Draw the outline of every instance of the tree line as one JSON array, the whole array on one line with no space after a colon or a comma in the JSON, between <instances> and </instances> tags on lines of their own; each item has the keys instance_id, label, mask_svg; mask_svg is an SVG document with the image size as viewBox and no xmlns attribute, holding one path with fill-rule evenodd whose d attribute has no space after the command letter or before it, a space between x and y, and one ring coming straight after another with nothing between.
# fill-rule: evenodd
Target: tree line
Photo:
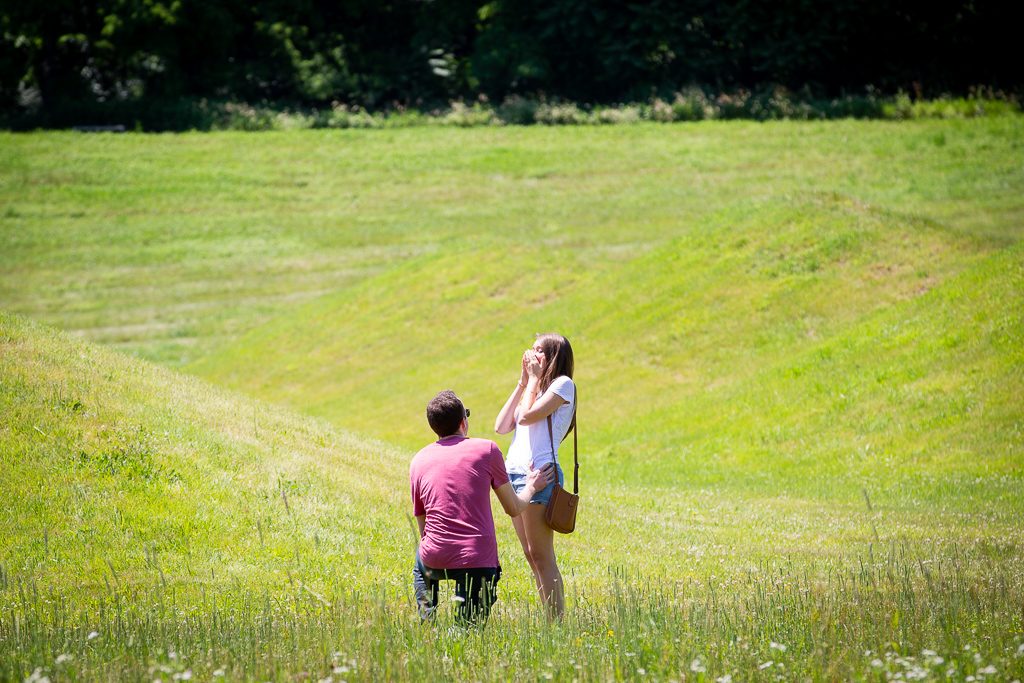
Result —
<instances>
[{"instance_id":1,"label":"tree line","mask_svg":"<svg viewBox=\"0 0 1024 683\"><path fill-rule=\"evenodd\" d=\"M594 104L646 100L697 85L715 93L776 86L818 97L861 92L908 92L916 96L964 92L976 84L1017 92L1022 79L1013 47L1016 30L1012 3L995 0L829 0L722 1L701 0L237 0L2 0L0 15L0 111L7 120L30 120L42 125L68 125L150 108L172 118L175 104L203 99L313 108L339 102L374 109L398 107L428 108L454 100L500 100L515 95Z\"/></svg>"}]
</instances>

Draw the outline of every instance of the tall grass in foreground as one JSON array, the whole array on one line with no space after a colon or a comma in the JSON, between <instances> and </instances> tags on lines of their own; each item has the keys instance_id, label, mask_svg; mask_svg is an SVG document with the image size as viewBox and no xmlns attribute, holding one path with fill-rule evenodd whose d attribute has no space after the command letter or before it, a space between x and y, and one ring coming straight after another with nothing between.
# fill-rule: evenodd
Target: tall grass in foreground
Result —
<instances>
[{"instance_id":1,"label":"tall grass in foreground","mask_svg":"<svg viewBox=\"0 0 1024 683\"><path fill-rule=\"evenodd\" d=\"M242 586L214 587L158 582L147 587L110 585L86 604L80 594L47 593L30 579L0 575L4 603L0 612L0 678L183 680L225 678L292 680L510 680L539 679L768 680L852 678L874 680L1013 680L1024 676L1024 574L1020 565L986 551L950 547L926 557L910 546L890 546L851 565L771 563L725 578L711 575L679 581L612 570L597 591L576 592L562 624L548 625L533 603L512 602L504 595L486 627L463 630L454 625L446 605L437 624L420 625L408 596L335 584L320 593L291 578L282 588L253 592Z\"/></svg>"}]
</instances>

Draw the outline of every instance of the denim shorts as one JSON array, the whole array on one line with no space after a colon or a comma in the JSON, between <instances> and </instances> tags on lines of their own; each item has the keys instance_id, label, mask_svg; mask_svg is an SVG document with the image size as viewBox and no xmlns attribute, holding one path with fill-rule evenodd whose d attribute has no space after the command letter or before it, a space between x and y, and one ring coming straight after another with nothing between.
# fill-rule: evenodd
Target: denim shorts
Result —
<instances>
[{"instance_id":1,"label":"denim shorts","mask_svg":"<svg viewBox=\"0 0 1024 683\"><path fill-rule=\"evenodd\" d=\"M553 480L548 486L534 494L530 501L533 504L537 504L546 505L550 499L552 494L555 482ZM516 473L509 473L509 480L516 494L520 493L526 485L527 475ZM557 481L560 485L564 485L564 476L560 464L557 468Z\"/></svg>"}]
</instances>

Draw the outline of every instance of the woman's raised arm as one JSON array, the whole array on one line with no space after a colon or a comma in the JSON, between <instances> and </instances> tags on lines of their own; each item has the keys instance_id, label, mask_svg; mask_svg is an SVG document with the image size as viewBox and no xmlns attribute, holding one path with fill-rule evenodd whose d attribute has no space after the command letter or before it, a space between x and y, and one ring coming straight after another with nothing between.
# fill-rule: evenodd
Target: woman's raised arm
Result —
<instances>
[{"instance_id":1,"label":"woman's raised arm","mask_svg":"<svg viewBox=\"0 0 1024 683\"><path fill-rule=\"evenodd\" d=\"M553 391L549 389L529 407L522 411L517 417L517 423L520 425L530 425L545 419L556 411L559 407L567 402L564 398Z\"/></svg>"},{"instance_id":2,"label":"woman's raised arm","mask_svg":"<svg viewBox=\"0 0 1024 683\"><path fill-rule=\"evenodd\" d=\"M528 377L527 370L528 358L529 350L523 353L521 376L517 385L498 414L495 424L495 431L499 434L505 434L510 432L515 428L516 418L515 412L518 405L523 391L526 386Z\"/></svg>"}]
</instances>

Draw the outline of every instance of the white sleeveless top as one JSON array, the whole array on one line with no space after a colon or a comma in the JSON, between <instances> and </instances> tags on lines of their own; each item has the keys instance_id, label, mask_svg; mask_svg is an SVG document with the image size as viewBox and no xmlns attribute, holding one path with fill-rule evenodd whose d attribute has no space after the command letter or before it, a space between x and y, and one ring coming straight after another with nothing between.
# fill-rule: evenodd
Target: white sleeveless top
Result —
<instances>
[{"instance_id":1,"label":"white sleeveless top","mask_svg":"<svg viewBox=\"0 0 1024 683\"><path fill-rule=\"evenodd\" d=\"M530 425L517 425L505 462L506 470L511 474L528 474L531 464L536 470L553 461L552 445L546 418ZM556 451L559 445L568 432L574 411L576 390L573 380L564 375L555 378L545 393L554 393L566 400L551 416L552 424L552 434Z\"/></svg>"}]
</instances>

